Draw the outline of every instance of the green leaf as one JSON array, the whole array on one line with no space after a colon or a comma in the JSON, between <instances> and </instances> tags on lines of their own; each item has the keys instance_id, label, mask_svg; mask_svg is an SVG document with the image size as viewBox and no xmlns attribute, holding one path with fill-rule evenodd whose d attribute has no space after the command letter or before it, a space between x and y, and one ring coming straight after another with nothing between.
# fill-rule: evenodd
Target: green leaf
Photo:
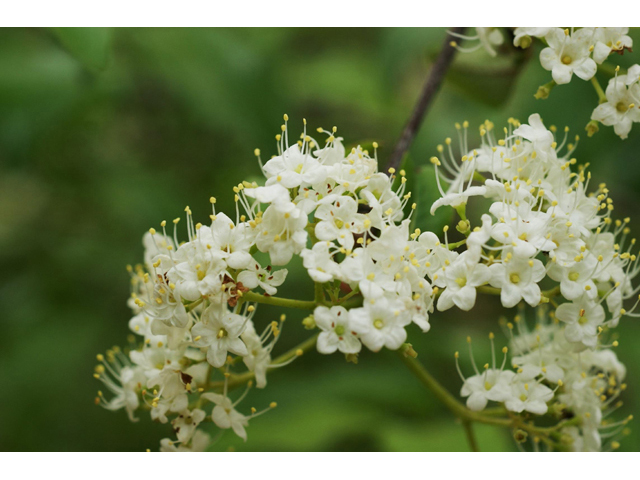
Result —
<instances>
[{"instance_id":1,"label":"green leaf","mask_svg":"<svg viewBox=\"0 0 640 480\"><path fill-rule=\"evenodd\" d=\"M442 207L437 210L433 216L430 212L431 206L440 196L436 181L436 172L432 165L428 165L421 167L416 176L415 189L415 202L417 206L413 219L412 229L419 228L423 231L441 232L444 226L451 223L454 211L451 207Z\"/></svg>"},{"instance_id":2,"label":"green leaf","mask_svg":"<svg viewBox=\"0 0 640 480\"><path fill-rule=\"evenodd\" d=\"M94 72L98 72L104 69L107 65L109 54L111 39L111 30L108 28L97 28L81 27L77 28L63 27L56 27L51 29L60 42L76 60L77 60L88 70Z\"/></svg>"}]
</instances>

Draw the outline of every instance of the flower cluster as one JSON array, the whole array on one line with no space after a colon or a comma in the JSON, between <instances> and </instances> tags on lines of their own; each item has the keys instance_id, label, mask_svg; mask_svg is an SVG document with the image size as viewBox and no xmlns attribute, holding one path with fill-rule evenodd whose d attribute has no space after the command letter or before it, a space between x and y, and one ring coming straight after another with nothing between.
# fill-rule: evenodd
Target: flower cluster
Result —
<instances>
[{"instance_id":1,"label":"flower cluster","mask_svg":"<svg viewBox=\"0 0 640 480\"><path fill-rule=\"evenodd\" d=\"M456 364L463 383L460 394L467 399L467 407L474 411L483 411L490 401L499 403L507 411L519 414L547 416L555 426L542 429L537 429L524 422L514 425L516 438L521 445L531 436L534 448L538 449L541 442L548 449L583 451L598 451L604 448L615 449L618 445L616 439L622 435L631 417L615 422L607 417L622 405L618 395L627 387L623 382L626 370L610 347L618 345L616 340L610 345L599 344L592 350L582 350L566 340L563 330L567 328L558 318L539 308L535 328L530 330L521 316L516 316L513 323L502 320L502 325L510 340L510 346L502 349L504 356L501 364L497 366L494 348L494 335L490 334L492 349L491 363L486 363L481 371L476 365L471 348L471 339L467 338L474 375L465 378L458 364L459 355L456 351Z\"/></svg>"},{"instance_id":2,"label":"flower cluster","mask_svg":"<svg viewBox=\"0 0 640 480\"><path fill-rule=\"evenodd\" d=\"M543 68L551 72L553 81L540 87L536 94L536 98L547 98L552 88L556 85L569 84L574 74L580 79L592 81L599 99L599 104L594 110L587 128L590 136L598 130L598 122L606 126L613 126L615 133L623 139L627 138L633 123L640 122L640 65L632 65L625 74L618 75L620 67L616 67L611 72L602 66L613 52L621 55L626 51L631 51L634 42L628 34L629 27L597 27L564 29L547 27L518 27L510 31L514 46L521 48L529 48L535 38L547 46L540 51L540 62ZM504 43L504 35L499 28L476 28L476 34L471 36L452 34L468 42L476 43L471 47L461 48L454 43L459 50L468 52L483 48L492 56L497 56L496 48ZM601 88L595 76L599 67L611 77L605 91Z\"/></svg>"},{"instance_id":3,"label":"flower cluster","mask_svg":"<svg viewBox=\"0 0 640 480\"><path fill-rule=\"evenodd\" d=\"M237 408L252 386L266 387L268 370L289 364L311 347L326 355L339 351L354 362L363 345L375 353L383 348L408 352L406 327L412 322L427 333L434 307L441 311L456 307L466 311L474 308L477 292L498 295L503 306L553 304L552 321L539 325L535 335L519 329L511 344L513 371L502 368L493 367L466 380L462 392L472 410L482 410L489 400L502 402L511 413L546 415L553 398L560 404L554 411L595 422L563 423L562 434L571 435L587 449L597 448L603 411L617 394L625 369L603 347L602 336L624 316L640 316L637 302L626 311L624 302L638 294L631 281L640 271L627 222L612 219L613 204L604 185L589 194L590 174L570 157L576 146L565 139L558 145L553 131L547 130L538 115L531 115L528 126L511 119L503 139L495 139L493 124L487 121L480 128L482 143L476 150L468 147L467 123L458 126L462 154L458 162L449 139L438 150L441 158L433 157L441 196L432 206L432 212L443 206L453 207L461 217L457 227L461 240L451 244L448 226L442 242L436 234L409 227L414 209L404 171L379 172L375 142L373 156L362 146L345 149L336 129L318 131L324 138L323 146L304 129L298 140L290 144L287 115L276 140L278 155L263 163L258 149L255 153L265 178L263 184L243 182L234 187L235 217L216 211L216 199L212 197L208 224L195 223L190 207L186 207L186 240L178 240L178 217L169 236L166 221L144 234L144 264L128 268L131 276L131 337L128 349L113 348L99 358L94 374L112 394L109 399L100 391L95 402L111 410L124 409L135 422L137 410L147 410L154 421L171 424L176 437L162 440L162 451L203 450L211 443L209 427L216 426L220 433L230 429L245 440L248 421L276 406L244 414ZM320 333L274 360L272 352L282 332L285 316L261 326L255 315L260 304L313 310L302 324ZM276 297L288 274L285 266L298 256L316 288L312 302ZM466 215L466 204L473 198L490 200L474 229ZM231 391L246 384L245 392L232 400ZM449 184L446 191L441 187L445 177Z\"/></svg>"},{"instance_id":4,"label":"flower cluster","mask_svg":"<svg viewBox=\"0 0 640 480\"><path fill-rule=\"evenodd\" d=\"M463 217L460 229L464 234L467 248L463 253L449 252L445 264L432 279L435 284L445 289L438 300L438 309L445 310L454 304L467 311L474 305L477 288L498 294L504 307L511 308L523 301L534 307L559 295L568 301L558 307L557 318L566 324L565 335L569 342L589 348L596 346L598 335L603 326L616 326L623 315L633 315L638 302L628 311L623 308L623 302L637 295L639 289L632 286L632 281L640 272L638 256L632 252L636 239L629 239L629 219L613 220L614 205L605 184L601 184L590 194L588 187L591 176L584 165L572 172L576 159L571 156L577 145L567 142L568 129L559 145L553 132L545 128L538 114L530 115L528 126L511 119L503 139L496 140L492 124L487 121L480 129L482 144L476 149L468 149L466 125L460 127L462 157L460 162L454 155L450 138L439 148L440 156L431 159L438 172L448 176L449 186L446 192L437 180L442 196L432 205L432 212L444 205L455 207ZM491 203L481 218L481 225L472 229L464 213L470 198L487 198ZM540 286L543 282L552 287L543 291Z\"/></svg>"},{"instance_id":5,"label":"flower cluster","mask_svg":"<svg viewBox=\"0 0 640 480\"><path fill-rule=\"evenodd\" d=\"M397 350L407 338L405 327L412 322L429 331L428 317L433 308L434 291L425 277L439 268L448 252L433 233L409 232L410 217L404 220L404 210L411 211L404 172L379 173L376 159L360 146L346 152L334 126L333 131L318 130L326 137L323 148L305 130L298 141L289 146L287 115L281 133L276 136L279 154L262 164L259 149L255 152L265 177L264 185L244 182L234 187L236 210L235 220L216 210L216 199L212 196L210 222L205 225L194 221L190 207L186 208L187 240L180 242L176 233L180 218L175 219L173 235L167 234L167 221L161 222L161 233L152 228L143 237L145 264L130 268L132 291L129 303L134 315L128 325L135 336L127 355L117 347L100 356L95 374L115 396L108 400L100 391L96 401L109 409L125 409L132 420L139 407L149 410L152 419L173 425L177 440L164 439L162 449L200 449L208 443L206 433L197 427L203 422L212 422L221 429L231 429L243 439L249 419L263 412L242 415L234 408L244 396L232 403L227 391L240 382L232 370L242 360L259 388L265 387L267 369L287 364L303 351L297 351L273 362L271 352L280 335L283 319L269 323L259 335L254 322L257 304L276 302L275 294L287 277L287 269L262 265L253 257L256 252L268 253L272 265L282 267L298 255L317 286L314 315L308 318L306 326L320 328L316 349L325 354L340 351L351 356L359 353L363 344L375 352L384 347ZM209 401L215 405L209 415L203 409ZM219 373L221 380L211 381Z\"/></svg>"}]
</instances>

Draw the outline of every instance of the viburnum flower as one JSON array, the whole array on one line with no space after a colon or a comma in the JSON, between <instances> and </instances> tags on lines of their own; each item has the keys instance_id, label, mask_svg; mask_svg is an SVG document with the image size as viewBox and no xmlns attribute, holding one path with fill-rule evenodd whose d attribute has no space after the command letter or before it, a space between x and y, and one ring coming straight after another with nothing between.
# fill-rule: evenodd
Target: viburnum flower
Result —
<instances>
[{"instance_id":1,"label":"viburnum flower","mask_svg":"<svg viewBox=\"0 0 640 480\"><path fill-rule=\"evenodd\" d=\"M586 295L582 296L570 303L564 303L559 306L556 311L556 317L567 324L564 333L567 340L576 343L581 343L588 347L595 347L597 343L598 327L605 322L605 315L604 308L599 304L595 302Z\"/></svg>"},{"instance_id":2,"label":"viburnum flower","mask_svg":"<svg viewBox=\"0 0 640 480\"><path fill-rule=\"evenodd\" d=\"M586 256L585 258L575 262L570 266L562 266L554 263L549 270L548 275L554 280L560 282L560 291L565 298L572 300L579 298L585 294L591 298L597 297L597 289L593 279L594 274L598 265L598 261L591 256Z\"/></svg>"},{"instance_id":3,"label":"viburnum flower","mask_svg":"<svg viewBox=\"0 0 640 480\"><path fill-rule=\"evenodd\" d=\"M171 423L178 439L180 442L185 443L191 439L195 432L197 427L204 419L206 415L204 411L196 408L191 411L187 410L182 411Z\"/></svg>"},{"instance_id":4,"label":"viburnum flower","mask_svg":"<svg viewBox=\"0 0 640 480\"><path fill-rule=\"evenodd\" d=\"M602 64L612 52L622 53L624 49L630 50L633 45L632 39L627 35L629 27L601 27L593 29L594 41L593 58L598 64Z\"/></svg>"},{"instance_id":5,"label":"viburnum flower","mask_svg":"<svg viewBox=\"0 0 640 480\"><path fill-rule=\"evenodd\" d=\"M489 267L491 274L490 284L494 287L501 289L500 294L501 301L504 307L510 308L516 305L523 299L530 305L534 307L540 303L541 297L541 291L538 283L546 276L546 271L542 262L536 259L532 260L527 260L523 258L510 257L510 251L503 262L494 264Z\"/></svg>"},{"instance_id":6,"label":"viburnum flower","mask_svg":"<svg viewBox=\"0 0 640 480\"><path fill-rule=\"evenodd\" d=\"M625 369L611 349L618 343L606 337L623 316L640 317L638 291L632 284L640 269L627 219L615 220L607 186L591 182L591 173L573 157L578 139L558 138L556 128L547 129L537 113L524 124L510 118L501 139L490 120L480 126L480 146L469 147L468 122L456 124L461 151L456 155L450 138L437 148L434 164L440 197L431 208L454 206L460 221L442 228L443 236L417 228L405 170L378 171L377 143L371 152L359 144L346 152L334 129L317 131L326 136L324 149L304 131L297 142L289 146L287 123L276 137L278 155L263 166L266 179L234 185L235 219L215 210L216 200L211 196L211 223L197 223L189 207L185 208L187 240L179 241L176 218L171 238L163 220L161 233L152 228L144 236L144 263L128 269L131 279L130 349L112 349L99 356L94 376L105 384L107 397L100 391L95 401L109 409L125 409L131 418L144 404L152 419L173 425L178 440L162 439L162 451L203 451L210 440L199 424L210 418L218 429L232 429L244 440L249 421L269 409L244 415L236 408L253 386L267 387L267 372L287 365L312 347L324 354L340 351L351 362L364 346L372 351L397 350L405 363L414 364L416 353L407 342L407 326L412 322L428 333L435 304L440 311L456 306L466 311L475 306L477 293L499 296L503 308L521 307L516 318L500 323L509 339L502 364L497 366L491 333L491 361L479 369L471 357L475 375L463 380L461 391L469 409L481 412L491 400L504 405L490 414L544 439L552 427L539 428L561 418L551 443L571 437L581 449L598 450L618 425L604 422L624 387ZM314 311L302 321L305 329L320 331L282 355L274 350L287 316L264 322L261 334L253 320L259 303L268 304L268 309L292 307ZM268 252L272 265L286 265L298 256L315 285L310 299L287 298L275 297L289 270L265 267L264 254ZM640 76L640 66L617 78L631 93ZM561 54L575 52L580 30L562 40ZM525 302L535 308L536 326L527 325ZM246 391L231 401L230 391L245 382ZM472 421L481 415L458 409L464 420ZM487 40L495 31L481 30L475 40ZM544 34L528 30L515 33L527 36ZM536 415L547 415L539 424ZM446 178L447 190L439 183Z\"/></svg>"},{"instance_id":7,"label":"viburnum flower","mask_svg":"<svg viewBox=\"0 0 640 480\"><path fill-rule=\"evenodd\" d=\"M539 415L546 413L548 409L547 403L553 398L553 391L547 386L534 382L520 381L516 378L510 385L510 397L504 402L506 408L511 411L519 413L525 411Z\"/></svg>"},{"instance_id":8,"label":"viburnum flower","mask_svg":"<svg viewBox=\"0 0 640 480\"><path fill-rule=\"evenodd\" d=\"M264 165L263 169L267 178L267 185L279 184L288 189L303 186L312 185L324 181L327 175L327 171L319 161L315 158L305 149L302 151L297 143L288 148L279 156L273 158Z\"/></svg>"},{"instance_id":9,"label":"viburnum flower","mask_svg":"<svg viewBox=\"0 0 640 480\"><path fill-rule=\"evenodd\" d=\"M313 248L303 250L300 255L303 259L303 264L311 278L316 282L321 283L325 283L333 279L340 274L340 267L333 261L332 257L335 253L335 248L332 248L331 242L319 242L314 244Z\"/></svg>"},{"instance_id":10,"label":"viburnum flower","mask_svg":"<svg viewBox=\"0 0 640 480\"><path fill-rule=\"evenodd\" d=\"M256 239L256 246L260 251L269 253L272 265L285 265L290 261L294 254L298 254L302 251L306 244L308 235L304 229L307 224L307 216L300 210L295 208L290 211L283 212L271 204L267 209L262 217L261 230Z\"/></svg>"},{"instance_id":11,"label":"viburnum flower","mask_svg":"<svg viewBox=\"0 0 640 480\"><path fill-rule=\"evenodd\" d=\"M580 29L571 33L567 30L557 28L550 31L545 37L549 46L541 51L540 56L541 65L547 70L551 70L554 81L559 84L566 84L570 82L573 74L584 80L589 80L595 75L597 68L595 61L591 58L590 46L592 45L592 32L588 29Z\"/></svg>"},{"instance_id":12,"label":"viburnum flower","mask_svg":"<svg viewBox=\"0 0 640 480\"><path fill-rule=\"evenodd\" d=\"M319 205L315 213L315 218L320 220L315 228L315 235L319 240L328 241L336 240L341 245L348 250L352 249L354 245L354 234L361 233L364 228L364 215L358 213L358 204L352 197L344 196L340 196L332 203Z\"/></svg>"},{"instance_id":13,"label":"viburnum flower","mask_svg":"<svg viewBox=\"0 0 640 480\"><path fill-rule=\"evenodd\" d=\"M246 442L247 436L245 428L248 426L248 418L244 415L235 410L235 406L226 395L211 393L205 393L201 396L215 404L211 416L214 423L221 429L227 429L231 428L236 434Z\"/></svg>"},{"instance_id":14,"label":"viburnum flower","mask_svg":"<svg viewBox=\"0 0 640 480\"><path fill-rule=\"evenodd\" d=\"M437 279L434 275L434 283L440 287L446 287L442 292L438 300L437 305L438 310L443 311L448 309L455 305L462 310L468 311L475 305L476 297L476 288L489 282L491 278L491 273L489 269L486 265L473 262L468 262L470 255L465 252L457 257L450 265L446 266L437 274Z\"/></svg>"},{"instance_id":15,"label":"viburnum flower","mask_svg":"<svg viewBox=\"0 0 640 480\"><path fill-rule=\"evenodd\" d=\"M407 337L405 326L411 323L411 318L400 301L392 298L383 297L375 299L371 299L365 302L363 307L349 310L349 320L351 328L358 334L363 344L373 351L378 351L383 347L393 350L399 349Z\"/></svg>"},{"instance_id":16,"label":"viburnum flower","mask_svg":"<svg viewBox=\"0 0 640 480\"><path fill-rule=\"evenodd\" d=\"M201 430L196 430L191 440L190 445L186 445L183 443L172 441L171 439L167 438L161 440L160 452L205 452L210 442L210 436Z\"/></svg>"},{"instance_id":17,"label":"viburnum flower","mask_svg":"<svg viewBox=\"0 0 640 480\"><path fill-rule=\"evenodd\" d=\"M468 397L466 403L467 407L471 410L476 411L480 411L484 409L489 401L503 402L510 398L511 391L510 384L516 373L509 370L492 369L488 369L483 372L465 379L460 392L461 397Z\"/></svg>"},{"instance_id":18,"label":"viburnum flower","mask_svg":"<svg viewBox=\"0 0 640 480\"><path fill-rule=\"evenodd\" d=\"M540 38L544 38L549 32L553 28L547 27L517 27L514 31L514 45L518 47L524 48L528 48L531 44L531 37Z\"/></svg>"},{"instance_id":19,"label":"viburnum flower","mask_svg":"<svg viewBox=\"0 0 640 480\"><path fill-rule=\"evenodd\" d=\"M198 323L192 328L192 332L194 343L199 347L208 347L206 359L213 366L217 368L224 366L229 351L243 357L248 354L246 346L240 337L241 334L246 325L246 321L245 317L230 312L216 305L212 305L205 310L202 315L202 321Z\"/></svg>"},{"instance_id":20,"label":"viburnum flower","mask_svg":"<svg viewBox=\"0 0 640 480\"><path fill-rule=\"evenodd\" d=\"M343 353L348 354L354 354L359 352L362 346L355 332L350 328L349 313L343 306L336 306L329 308L322 306L318 306L314 311L314 319L316 324L322 331L318 337L317 348L320 353L327 354L331 354L338 350Z\"/></svg>"},{"instance_id":21,"label":"viburnum flower","mask_svg":"<svg viewBox=\"0 0 640 480\"><path fill-rule=\"evenodd\" d=\"M241 283L245 287L252 289L259 287L263 289L268 295L275 295L278 290L274 287L278 287L284 283L288 272L287 269L280 269L276 271L272 271L271 266L264 269L256 262L254 261L247 268L238 274L237 282Z\"/></svg>"},{"instance_id":22,"label":"viburnum flower","mask_svg":"<svg viewBox=\"0 0 640 480\"><path fill-rule=\"evenodd\" d=\"M610 80L605 92L607 101L597 106L592 114L591 119L598 121L607 126L613 126L615 133L623 139L626 139L632 127L633 123L640 122L640 84L637 77L630 83L627 82L629 75L618 75Z\"/></svg>"}]
</instances>

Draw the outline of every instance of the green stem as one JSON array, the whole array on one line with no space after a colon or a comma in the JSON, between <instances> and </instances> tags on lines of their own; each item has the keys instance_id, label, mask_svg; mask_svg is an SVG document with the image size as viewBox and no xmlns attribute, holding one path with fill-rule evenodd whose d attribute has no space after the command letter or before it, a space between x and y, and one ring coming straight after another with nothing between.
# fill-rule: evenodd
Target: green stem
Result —
<instances>
[{"instance_id":1,"label":"green stem","mask_svg":"<svg viewBox=\"0 0 640 480\"><path fill-rule=\"evenodd\" d=\"M318 333L289 350L272 361L270 365L276 367L281 364L286 362L292 358L299 355L299 351L306 352L315 347L318 335ZM248 371L238 375L231 375L228 380L227 389L231 390L245 384L254 378L255 376L254 372ZM218 381L209 383L209 388L214 389L223 389L225 381Z\"/></svg>"},{"instance_id":2,"label":"green stem","mask_svg":"<svg viewBox=\"0 0 640 480\"><path fill-rule=\"evenodd\" d=\"M464 239L458 242L448 244L448 248L449 250L453 250L457 248L466 243L466 239Z\"/></svg>"},{"instance_id":3,"label":"green stem","mask_svg":"<svg viewBox=\"0 0 640 480\"><path fill-rule=\"evenodd\" d=\"M469 421L463 421L462 423L466 436L471 451L476 452L480 451L473 429L473 424Z\"/></svg>"},{"instance_id":4,"label":"green stem","mask_svg":"<svg viewBox=\"0 0 640 480\"><path fill-rule=\"evenodd\" d=\"M607 99L605 93L599 83L596 77L595 76L591 78L591 82L599 98L599 103L603 103L607 102Z\"/></svg>"},{"instance_id":5,"label":"green stem","mask_svg":"<svg viewBox=\"0 0 640 480\"><path fill-rule=\"evenodd\" d=\"M205 298L203 297L202 297L197 300L193 302L186 306L185 305L185 309L188 313L203 302Z\"/></svg>"},{"instance_id":6,"label":"green stem","mask_svg":"<svg viewBox=\"0 0 640 480\"><path fill-rule=\"evenodd\" d=\"M478 292L486 294L495 295L500 295L501 293L501 289L484 285L486 286L481 286L477 288Z\"/></svg>"},{"instance_id":7,"label":"green stem","mask_svg":"<svg viewBox=\"0 0 640 480\"><path fill-rule=\"evenodd\" d=\"M275 297L262 295L252 292L245 292L242 297L245 302L251 302L264 304L282 307L309 310L313 310L317 305L316 300L308 301Z\"/></svg>"},{"instance_id":8,"label":"green stem","mask_svg":"<svg viewBox=\"0 0 640 480\"><path fill-rule=\"evenodd\" d=\"M317 282L315 283L314 284L314 300L316 304L324 304L325 301L324 288L323 284Z\"/></svg>"},{"instance_id":9,"label":"green stem","mask_svg":"<svg viewBox=\"0 0 640 480\"><path fill-rule=\"evenodd\" d=\"M490 416L499 414L499 410L495 409L490 412L477 412L470 410L458 400L436 380L416 358L406 355L404 349L399 349L398 353L401 359L409 369L434 395L441 402L457 417L461 419L463 423L475 422L508 428L512 429L519 428L526 431L531 434L539 436L547 441L550 434L569 424L575 420L563 422L551 427L539 427L531 423L525 423L520 416L513 416L509 418ZM576 422L581 421L578 418Z\"/></svg>"}]
</instances>

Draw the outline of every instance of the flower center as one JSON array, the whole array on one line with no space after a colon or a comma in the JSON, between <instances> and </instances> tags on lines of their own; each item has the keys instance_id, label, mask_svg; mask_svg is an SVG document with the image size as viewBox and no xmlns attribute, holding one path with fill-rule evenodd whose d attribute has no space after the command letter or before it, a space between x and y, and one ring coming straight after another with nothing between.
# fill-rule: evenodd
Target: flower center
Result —
<instances>
[{"instance_id":1,"label":"flower center","mask_svg":"<svg viewBox=\"0 0 640 480\"><path fill-rule=\"evenodd\" d=\"M344 334L345 330L344 326L340 325L339 325L334 328L335 333L339 336L341 336Z\"/></svg>"},{"instance_id":2,"label":"flower center","mask_svg":"<svg viewBox=\"0 0 640 480\"><path fill-rule=\"evenodd\" d=\"M580 309L578 323L582 325L586 324L588 320L585 316L586 311L584 310L586 309Z\"/></svg>"},{"instance_id":3,"label":"flower center","mask_svg":"<svg viewBox=\"0 0 640 480\"><path fill-rule=\"evenodd\" d=\"M625 113L627 112L629 108L627 104L626 103L621 101L622 102L618 102L616 106L616 110L620 113Z\"/></svg>"},{"instance_id":4,"label":"flower center","mask_svg":"<svg viewBox=\"0 0 640 480\"><path fill-rule=\"evenodd\" d=\"M382 329L384 325L384 321L380 319L378 319L374 321L373 324L376 329Z\"/></svg>"},{"instance_id":5,"label":"flower center","mask_svg":"<svg viewBox=\"0 0 640 480\"><path fill-rule=\"evenodd\" d=\"M570 272L572 273L569 273L568 277L570 281L574 281L574 282L578 280L579 278L579 273L575 272Z\"/></svg>"},{"instance_id":6,"label":"flower center","mask_svg":"<svg viewBox=\"0 0 640 480\"><path fill-rule=\"evenodd\" d=\"M572 63L572 57L568 55L564 55L561 60L562 63L566 65L568 65Z\"/></svg>"},{"instance_id":7,"label":"flower center","mask_svg":"<svg viewBox=\"0 0 640 480\"><path fill-rule=\"evenodd\" d=\"M342 229L344 225L344 222L341 220L336 218L334 221L335 224L338 229Z\"/></svg>"},{"instance_id":8,"label":"flower center","mask_svg":"<svg viewBox=\"0 0 640 480\"><path fill-rule=\"evenodd\" d=\"M510 276L510 281L514 284L518 284L521 280L519 274L515 273L512 273Z\"/></svg>"},{"instance_id":9,"label":"flower center","mask_svg":"<svg viewBox=\"0 0 640 480\"><path fill-rule=\"evenodd\" d=\"M455 282L459 285L457 286L461 287L461 288L465 286L467 282L467 279L464 277L460 277L455 280Z\"/></svg>"},{"instance_id":10,"label":"flower center","mask_svg":"<svg viewBox=\"0 0 640 480\"><path fill-rule=\"evenodd\" d=\"M221 339L227 336L228 334L228 333L225 328L220 328L217 334L217 338L220 339Z\"/></svg>"},{"instance_id":11,"label":"flower center","mask_svg":"<svg viewBox=\"0 0 640 480\"><path fill-rule=\"evenodd\" d=\"M303 168L303 164L301 163L300 165L299 163L295 169L295 173L300 174Z\"/></svg>"},{"instance_id":12,"label":"flower center","mask_svg":"<svg viewBox=\"0 0 640 480\"><path fill-rule=\"evenodd\" d=\"M524 394L521 394L519 398L522 402L526 401L528 397Z\"/></svg>"},{"instance_id":13,"label":"flower center","mask_svg":"<svg viewBox=\"0 0 640 480\"><path fill-rule=\"evenodd\" d=\"M206 273L204 271L200 270L197 271L197 277L199 281L203 280L206 275Z\"/></svg>"},{"instance_id":14,"label":"flower center","mask_svg":"<svg viewBox=\"0 0 640 480\"><path fill-rule=\"evenodd\" d=\"M490 382L486 381L485 382L484 386L485 390L489 391L492 387L493 386Z\"/></svg>"}]
</instances>

